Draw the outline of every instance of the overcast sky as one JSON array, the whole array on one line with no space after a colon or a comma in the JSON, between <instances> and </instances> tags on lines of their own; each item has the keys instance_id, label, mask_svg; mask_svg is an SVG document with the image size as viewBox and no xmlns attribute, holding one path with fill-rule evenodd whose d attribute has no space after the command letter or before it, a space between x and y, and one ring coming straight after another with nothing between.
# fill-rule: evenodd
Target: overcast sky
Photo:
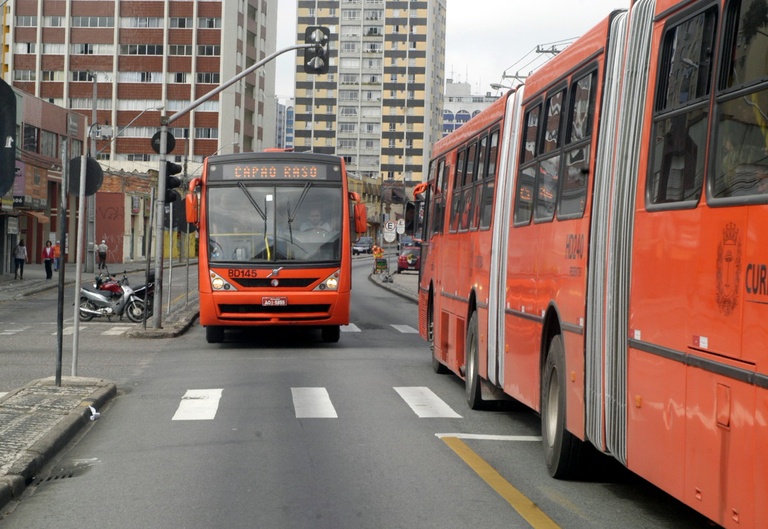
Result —
<instances>
[{"instance_id":1,"label":"overcast sky","mask_svg":"<svg viewBox=\"0 0 768 529\"><path fill-rule=\"evenodd\" d=\"M538 46L550 47L554 43L570 40L583 34L615 9L629 7L629 0L447 0L446 68L445 79L471 83L474 93L493 92L489 84L502 82L502 75L527 74L532 66L541 62L543 56L532 52ZM296 20L296 0L280 0L278 15L278 49L295 44ZM289 52L278 58L276 94L282 98L293 95L293 66L296 52Z\"/></svg>"}]
</instances>

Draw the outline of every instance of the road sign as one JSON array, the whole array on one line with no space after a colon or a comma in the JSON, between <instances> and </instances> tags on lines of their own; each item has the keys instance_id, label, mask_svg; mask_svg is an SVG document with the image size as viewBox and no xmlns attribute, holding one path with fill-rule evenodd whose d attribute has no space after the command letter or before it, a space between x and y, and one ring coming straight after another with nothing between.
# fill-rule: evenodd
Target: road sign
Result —
<instances>
[{"instance_id":1,"label":"road sign","mask_svg":"<svg viewBox=\"0 0 768 529\"><path fill-rule=\"evenodd\" d=\"M397 221L396 232L401 235L405 233L405 219L398 219Z\"/></svg>"},{"instance_id":2,"label":"road sign","mask_svg":"<svg viewBox=\"0 0 768 529\"><path fill-rule=\"evenodd\" d=\"M394 233L395 231L395 223L392 221L387 221L384 226L384 232L387 233Z\"/></svg>"},{"instance_id":3,"label":"road sign","mask_svg":"<svg viewBox=\"0 0 768 529\"><path fill-rule=\"evenodd\" d=\"M389 243L390 243L394 242L396 237L394 231L385 231L384 234L384 240Z\"/></svg>"},{"instance_id":4,"label":"road sign","mask_svg":"<svg viewBox=\"0 0 768 529\"><path fill-rule=\"evenodd\" d=\"M160 154L161 131L157 131L153 136L151 140L151 145L153 149L156 153ZM169 131L167 134L167 145L166 154L170 153L174 150L175 146L175 138Z\"/></svg>"}]
</instances>

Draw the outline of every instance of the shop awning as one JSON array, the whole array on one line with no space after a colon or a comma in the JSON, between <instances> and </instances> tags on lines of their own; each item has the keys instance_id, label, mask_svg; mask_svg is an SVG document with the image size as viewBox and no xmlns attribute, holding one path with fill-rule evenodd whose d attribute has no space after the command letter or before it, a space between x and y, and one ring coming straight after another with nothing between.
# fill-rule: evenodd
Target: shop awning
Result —
<instances>
[{"instance_id":1,"label":"shop awning","mask_svg":"<svg viewBox=\"0 0 768 529\"><path fill-rule=\"evenodd\" d=\"M32 211L26 211L27 214L37 219L39 223L41 223L45 224L50 222L49 218L43 213L42 212Z\"/></svg>"}]
</instances>

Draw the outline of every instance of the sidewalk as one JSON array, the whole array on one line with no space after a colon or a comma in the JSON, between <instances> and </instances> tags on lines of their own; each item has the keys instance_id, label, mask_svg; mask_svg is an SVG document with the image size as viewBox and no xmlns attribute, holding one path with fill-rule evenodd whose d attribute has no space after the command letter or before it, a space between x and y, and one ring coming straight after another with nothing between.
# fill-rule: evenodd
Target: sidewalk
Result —
<instances>
[{"instance_id":1,"label":"sidewalk","mask_svg":"<svg viewBox=\"0 0 768 529\"><path fill-rule=\"evenodd\" d=\"M26 487L34 481L45 466L90 420L94 420L93 411L97 413L117 392L116 384L106 380L78 377L62 377L61 387L56 387L54 377L32 381L25 386L0 397L0 510L11 500L18 500ZM43 265L26 265L24 280L14 280L11 275L0 276L0 302L20 299L31 294L58 287L59 277L56 271L52 280L46 280ZM163 320L163 329L153 329L149 321L147 330L138 325L127 335L139 338L173 337L183 333L192 325L198 315L198 302L196 297L189 305L179 304ZM418 302L418 274L413 271L390 275L392 281L384 282L382 274L371 274L368 279L377 285L414 302ZM111 273L138 274L146 269L146 262L112 264ZM75 264L66 264L65 269L65 288L75 288ZM83 281L92 281L94 274L83 272Z\"/></svg>"},{"instance_id":2,"label":"sidewalk","mask_svg":"<svg viewBox=\"0 0 768 529\"><path fill-rule=\"evenodd\" d=\"M97 413L116 393L116 384L106 380L78 377L62 377L61 386L56 386L54 377L33 381L0 397L0 510L10 501L19 499L24 490L39 474L47 463L93 418L91 406ZM0 303L16 300L59 286L59 272L55 272L51 280L46 279L44 265L26 264L23 279L13 279L13 275L0 275ZM147 329L139 325L127 335L138 338L155 338L174 337L186 331L198 316L198 303L196 295L187 307L183 301L172 306L171 314L163 314L162 329L152 329L152 320L148 320ZM115 274L141 275L146 269L146 262L117 263L110 265L110 271ZM64 289L75 289L76 265L68 263L64 269ZM82 272L83 284L92 283L95 273Z\"/></svg>"}]
</instances>

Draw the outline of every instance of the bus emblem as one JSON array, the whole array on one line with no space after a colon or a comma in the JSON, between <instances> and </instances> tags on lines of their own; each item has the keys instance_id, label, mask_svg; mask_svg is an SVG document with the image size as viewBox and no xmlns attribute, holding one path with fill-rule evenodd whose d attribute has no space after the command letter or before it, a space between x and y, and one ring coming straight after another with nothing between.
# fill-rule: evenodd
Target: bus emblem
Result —
<instances>
[{"instance_id":1,"label":"bus emblem","mask_svg":"<svg viewBox=\"0 0 768 529\"><path fill-rule=\"evenodd\" d=\"M724 316L729 316L734 310L738 301L738 292L741 264L741 242L739 236L739 230L735 223L728 223L723 230L723 240L718 244L717 261L717 289L716 302Z\"/></svg>"},{"instance_id":2,"label":"bus emblem","mask_svg":"<svg viewBox=\"0 0 768 529\"><path fill-rule=\"evenodd\" d=\"M282 269L283 269L283 267L280 267L272 269L271 273L267 275L267 278L273 277L277 277Z\"/></svg>"}]
</instances>

